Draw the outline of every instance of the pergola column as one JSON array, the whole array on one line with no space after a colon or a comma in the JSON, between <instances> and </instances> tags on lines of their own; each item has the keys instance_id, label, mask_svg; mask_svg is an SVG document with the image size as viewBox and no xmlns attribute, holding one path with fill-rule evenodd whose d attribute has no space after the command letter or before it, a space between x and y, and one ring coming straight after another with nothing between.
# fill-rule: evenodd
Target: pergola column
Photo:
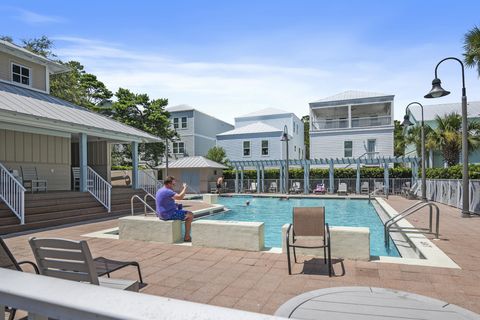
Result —
<instances>
[{"instance_id":1,"label":"pergola column","mask_svg":"<svg viewBox=\"0 0 480 320\"><path fill-rule=\"evenodd\" d=\"M258 164L257 164L256 168L257 180L257 184L256 188L257 194L260 193L260 168Z\"/></svg>"},{"instance_id":2,"label":"pergola column","mask_svg":"<svg viewBox=\"0 0 480 320\"><path fill-rule=\"evenodd\" d=\"M385 162L384 165L384 194L387 195L388 195L389 189L389 168L388 163Z\"/></svg>"},{"instance_id":3,"label":"pergola column","mask_svg":"<svg viewBox=\"0 0 480 320\"><path fill-rule=\"evenodd\" d=\"M360 175L360 164L357 160L356 173L356 193L359 194L360 194L361 190Z\"/></svg>"},{"instance_id":4,"label":"pergola column","mask_svg":"<svg viewBox=\"0 0 480 320\"><path fill-rule=\"evenodd\" d=\"M87 169L88 165L87 161L88 157L87 152L88 154L87 134L83 133L79 133L79 156L80 178L80 187L79 187L81 192L87 192L87 188L88 186L87 182L88 176L88 171Z\"/></svg>"},{"instance_id":5,"label":"pergola column","mask_svg":"<svg viewBox=\"0 0 480 320\"><path fill-rule=\"evenodd\" d=\"M243 193L244 191L244 168L243 166L239 167L241 168L240 175L240 192Z\"/></svg>"},{"instance_id":6,"label":"pergola column","mask_svg":"<svg viewBox=\"0 0 480 320\"><path fill-rule=\"evenodd\" d=\"M334 165L333 161L330 161L329 164L329 188L330 193L334 193Z\"/></svg>"},{"instance_id":7,"label":"pergola column","mask_svg":"<svg viewBox=\"0 0 480 320\"><path fill-rule=\"evenodd\" d=\"M264 187L265 181L265 169L263 163L261 165L261 188L262 192L265 192L265 185Z\"/></svg>"},{"instance_id":8,"label":"pergola column","mask_svg":"<svg viewBox=\"0 0 480 320\"><path fill-rule=\"evenodd\" d=\"M138 142L135 141L131 143L132 153L132 188L134 189L139 189L138 168L139 157L138 152Z\"/></svg>"},{"instance_id":9,"label":"pergola column","mask_svg":"<svg viewBox=\"0 0 480 320\"><path fill-rule=\"evenodd\" d=\"M285 193L285 189L284 186L285 182L284 171L284 166L283 161L280 161L279 184L279 189L281 193Z\"/></svg>"},{"instance_id":10,"label":"pergola column","mask_svg":"<svg viewBox=\"0 0 480 320\"><path fill-rule=\"evenodd\" d=\"M309 180L310 172L310 164L306 162L305 161L304 168L304 194L309 194L309 188L310 184Z\"/></svg>"},{"instance_id":11,"label":"pergola column","mask_svg":"<svg viewBox=\"0 0 480 320\"><path fill-rule=\"evenodd\" d=\"M239 167L235 166L235 193L239 193L239 179L238 168Z\"/></svg>"}]
</instances>

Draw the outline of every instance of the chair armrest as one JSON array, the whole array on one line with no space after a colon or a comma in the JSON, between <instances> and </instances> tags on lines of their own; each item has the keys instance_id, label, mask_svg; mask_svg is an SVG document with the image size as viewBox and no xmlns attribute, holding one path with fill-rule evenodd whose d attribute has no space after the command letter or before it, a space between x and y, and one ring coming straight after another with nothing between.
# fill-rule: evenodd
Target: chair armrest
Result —
<instances>
[{"instance_id":1,"label":"chair armrest","mask_svg":"<svg viewBox=\"0 0 480 320\"><path fill-rule=\"evenodd\" d=\"M26 264L27 264L31 265L33 268L36 274L40 274L39 270L36 264L30 261L20 261L16 263L19 265Z\"/></svg>"},{"instance_id":2,"label":"chair armrest","mask_svg":"<svg viewBox=\"0 0 480 320\"><path fill-rule=\"evenodd\" d=\"M289 244L290 244L289 240L290 236L290 231L293 225L294 224L290 224L287 229L286 234L286 243Z\"/></svg>"}]
</instances>

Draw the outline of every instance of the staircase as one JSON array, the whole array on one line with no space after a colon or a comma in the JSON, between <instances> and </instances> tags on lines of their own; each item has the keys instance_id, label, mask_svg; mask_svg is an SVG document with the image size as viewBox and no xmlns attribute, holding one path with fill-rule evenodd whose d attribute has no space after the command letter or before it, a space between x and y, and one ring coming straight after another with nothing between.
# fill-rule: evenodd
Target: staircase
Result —
<instances>
[{"instance_id":1,"label":"staircase","mask_svg":"<svg viewBox=\"0 0 480 320\"><path fill-rule=\"evenodd\" d=\"M117 217L131 214L130 198L135 194L143 198L145 191L141 190L133 190L129 188L116 187L112 189L111 199L112 203L111 209L111 213L91 195L88 193L66 191L41 193L25 193L25 224L21 225L19 220L3 202L0 203L0 235L57 226L73 223L105 218ZM135 202L135 213L143 213L143 205L139 202ZM150 200L149 205L154 205Z\"/></svg>"}]
</instances>

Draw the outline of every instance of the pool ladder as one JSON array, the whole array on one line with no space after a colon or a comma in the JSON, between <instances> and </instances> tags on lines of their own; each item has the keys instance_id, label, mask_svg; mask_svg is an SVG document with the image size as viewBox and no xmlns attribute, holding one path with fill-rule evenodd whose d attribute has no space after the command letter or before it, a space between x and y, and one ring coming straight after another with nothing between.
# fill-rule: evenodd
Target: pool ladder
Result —
<instances>
[{"instance_id":1,"label":"pool ladder","mask_svg":"<svg viewBox=\"0 0 480 320\"><path fill-rule=\"evenodd\" d=\"M150 193L146 193L143 199L139 196L137 195L133 195L131 198L131 215L133 215L135 214L134 209L134 200L136 199L142 203L143 203L144 207L144 215L146 216L149 214L155 214L156 210L151 207L147 202L147 198L149 197L155 200L155 199ZM151 211L147 213L147 209Z\"/></svg>"},{"instance_id":2,"label":"pool ladder","mask_svg":"<svg viewBox=\"0 0 480 320\"><path fill-rule=\"evenodd\" d=\"M385 246L389 249L389 236L391 232L401 232L405 231L409 233L415 233L434 234L436 239L440 238L439 237L439 225L440 211L437 205L431 202L427 202L419 201L388 220L384 224L384 234ZM398 222L426 207L429 207L429 228L403 227L393 226ZM436 211L435 228L433 228L433 208Z\"/></svg>"}]
</instances>

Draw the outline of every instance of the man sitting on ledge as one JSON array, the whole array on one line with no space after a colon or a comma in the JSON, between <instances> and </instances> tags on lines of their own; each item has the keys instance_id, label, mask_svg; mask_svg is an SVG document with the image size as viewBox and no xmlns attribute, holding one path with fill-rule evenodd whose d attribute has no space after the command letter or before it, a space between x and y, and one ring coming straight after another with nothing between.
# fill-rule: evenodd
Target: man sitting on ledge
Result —
<instances>
[{"instance_id":1,"label":"man sitting on ledge","mask_svg":"<svg viewBox=\"0 0 480 320\"><path fill-rule=\"evenodd\" d=\"M191 242L190 229L191 231L191 224L193 220L193 213L189 211L182 210L180 204L178 207L174 200L183 200L186 193L187 185L186 183L183 183L183 188L181 192L177 194L177 193L173 191L176 181L173 176L168 176L164 181L164 186L157 191L156 196L156 207L157 215L160 219L165 220L180 220L185 221L185 231L184 242Z\"/></svg>"}]
</instances>

